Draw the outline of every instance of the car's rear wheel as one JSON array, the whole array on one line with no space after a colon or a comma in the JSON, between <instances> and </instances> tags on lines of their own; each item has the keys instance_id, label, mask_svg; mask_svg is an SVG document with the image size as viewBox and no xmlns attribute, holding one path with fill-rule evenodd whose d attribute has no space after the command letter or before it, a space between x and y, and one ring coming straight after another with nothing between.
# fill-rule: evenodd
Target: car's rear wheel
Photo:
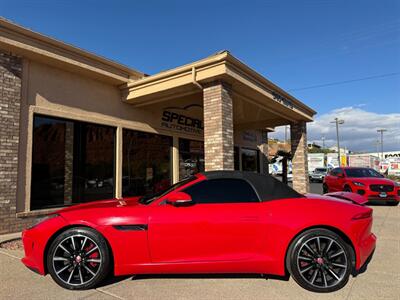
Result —
<instances>
[{"instance_id":1,"label":"car's rear wheel","mask_svg":"<svg viewBox=\"0 0 400 300\"><path fill-rule=\"evenodd\" d=\"M325 194L329 192L328 186L324 183L323 186L323 194Z\"/></svg>"},{"instance_id":2,"label":"car's rear wheel","mask_svg":"<svg viewBox=\"0 0 400 300\"><path fill-rule=\"evenodd\" d=\"M346 285L352 270L353 253L351 247L337 234L329 230L323 229L312 229L304 232L295 239L289 248L287 260L287 268L294 279L299 285L308 290L321 293L328 292L332 292L340 289Z\"/></svg>"},{"instance_id":3,"label":"car's rear wheel","mask_svg":"<svg viewBox=\"0 0 400 300\"><path fill-rule=\"evenodd\" d=\"M95 230L88 228L78 228L69 229L63 232L58 236L54 240L51 244L48 252L47 261L47 267L49 272L56 283L65 288L73 290L80 290L93 288L99 284L107 275L110 269L110 253L105 239Z\"/></svg>"}]
</instances>

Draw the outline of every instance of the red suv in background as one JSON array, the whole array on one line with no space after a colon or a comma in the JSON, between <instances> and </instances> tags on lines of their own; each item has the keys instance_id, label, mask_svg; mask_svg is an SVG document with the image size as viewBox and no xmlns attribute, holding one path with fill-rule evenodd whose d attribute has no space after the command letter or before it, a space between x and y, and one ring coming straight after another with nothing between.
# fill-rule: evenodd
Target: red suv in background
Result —
<instances>
[{"instance_id":1,"label":"red suv in background","mask_svg":"<svg viewBox=\"0 0 400 300\"><path fill-rule=\"evenodd\" d=\"M369 201L380 201L393 205L398 205L400 200L400 184L396 182L386 178L378 172L370 168L348 167L343 167L339 168L335 168L324 178L323 185L323 193L342 191L357 193L365 197Z\"/></svg>"}]
</instances>

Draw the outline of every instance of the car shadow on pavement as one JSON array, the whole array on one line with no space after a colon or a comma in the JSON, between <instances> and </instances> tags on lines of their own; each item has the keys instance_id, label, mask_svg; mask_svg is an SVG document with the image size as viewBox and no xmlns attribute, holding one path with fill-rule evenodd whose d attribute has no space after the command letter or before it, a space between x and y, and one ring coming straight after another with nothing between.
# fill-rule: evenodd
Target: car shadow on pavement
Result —
<instances>
[{"instance_id":1,"label":"car shadow on pavement","mask_svg":"<svg viewBox=\"0 0 400 300\"><path fill-rule=\"evenodd\" d=\"M106 277L106 279L101 282L97 287L99 288L104 287L115 284L121 281L123 281L132 277L131 275L129 276L115 276L109 275L111 276Z\"/></svg>"},{"instance_id":2,"label":"car shadow on pavement","mask_svg":"<svg viewBox=\"0 0 400 300\"><path fill-rule=\"evenodd\" d=\"M142 274L133 276L131 280L135 280L158 279L214 279L258 279L262 278L267 279L273 279L285 281L289 280L290 276L278 276L274 275L254 274L228 274L222 273L224 274Z\"/></svg>"}]
</instances>

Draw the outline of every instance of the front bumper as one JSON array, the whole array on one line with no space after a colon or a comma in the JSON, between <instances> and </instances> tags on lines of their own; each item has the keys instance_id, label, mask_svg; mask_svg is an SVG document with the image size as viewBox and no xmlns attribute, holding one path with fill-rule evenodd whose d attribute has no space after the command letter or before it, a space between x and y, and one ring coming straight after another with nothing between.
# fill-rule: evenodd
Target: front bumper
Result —
<instances>
[{"instance_id":1,"label":"front bumper","mask_svg":"<svg viewBox=\"0 0 400 300\"><path fill-rule=\"evenodd\" d=\"M61 216L44 221L32 228L24 230L22 234L22 239L24 247L25 256L21 260L23 264L31 270L39 274L44 275L46 274L45 262L44 259L47 244L55 233L62 228L68 224L66 222Z\"/></svg>"},{"instance_id":2,"label":"front bumper","mask_svg":"<svg viewBox=\"0 0 400 300\"><path fill-rule=\"evenodd\" d=\"M368 188L357 187L353 187L353 192L357 193L362 196L365 197L366 200L370 202L399 202L400 200L400 196L398 191L396 187L392 192L380 192L372 191Z\"/></svg>"}]
</instances>

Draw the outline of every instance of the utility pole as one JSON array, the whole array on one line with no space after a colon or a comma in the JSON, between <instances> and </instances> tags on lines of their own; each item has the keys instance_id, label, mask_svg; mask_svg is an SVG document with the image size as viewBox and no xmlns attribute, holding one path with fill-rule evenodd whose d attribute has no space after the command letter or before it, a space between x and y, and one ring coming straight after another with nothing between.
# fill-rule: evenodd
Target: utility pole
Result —
<instances>
[{"instance_id":1,"label":"utility pole","mask_svg":"<svg viewBox=\"0 0 400 300\"><path fill-rule=\"evenodd\" d=\"M384 159L383 154L383 132L388 131L385 129L378 129L377 132L380 133L380 137L381 153L381 161L383 161L383 157Z\"/></svg>"},{"instance_id":2,"label":"utility pole","mask_svg":"<svg viewBox=\"0 0 400 300\"><path fill-rule=\"evenodd\" d=\"M339 166L341 165L340 160L340 150L339 133L339 126L340 124L344 124L344 120L341 120L337 118L335 118L333 122L329 122L331 123L335 123L336 125L337 144L338 158L338 162Z\"/></svg>"}]
</instances>

